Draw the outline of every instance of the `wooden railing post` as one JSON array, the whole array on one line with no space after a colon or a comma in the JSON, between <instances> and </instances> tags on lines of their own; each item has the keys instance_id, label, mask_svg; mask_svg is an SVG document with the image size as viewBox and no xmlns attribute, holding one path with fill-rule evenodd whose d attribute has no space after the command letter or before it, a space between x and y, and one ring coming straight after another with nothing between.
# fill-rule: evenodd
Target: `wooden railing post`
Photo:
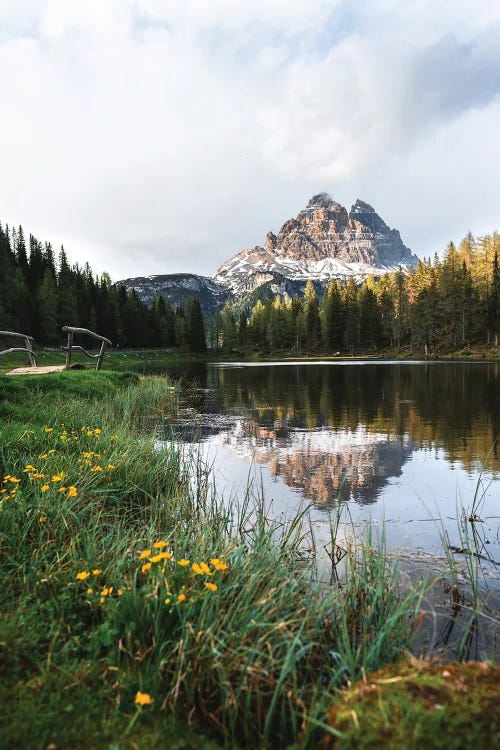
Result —
<instances>
[{"instance_id":1,"label":"wooden railing post","mask_svg":"<svg viewBox=\"0 0 500 750\"><path fill-rule=\"evenodd\" d=\"M103 339L101 346L100 352L97 361L96 370L100 370L101 368L104 355L106 346L106 343Z\"/></svg>"},{"instance_id":2,"label":"wooden railing post","mask_svg":"<svg viewBox=\"0 0 500 750\"><path fill-rule=\"evenodd\" d=\"M32 367L36 367L36 362L31 343L30 337L25 337L25 344L28 354L30 361L30 363Z\"/></svg>"},{"instance_id":3,"label":"wooden railing post","mask_svg":"<svg viewBox=\"0 0 500 750\"><path fill-rule=\"evenodd\" d=\"M71 365L71 353L73 341L73 332L68 329L67 351L66 354L66 369L70 369Z\"/></svg>"}]
</instances>

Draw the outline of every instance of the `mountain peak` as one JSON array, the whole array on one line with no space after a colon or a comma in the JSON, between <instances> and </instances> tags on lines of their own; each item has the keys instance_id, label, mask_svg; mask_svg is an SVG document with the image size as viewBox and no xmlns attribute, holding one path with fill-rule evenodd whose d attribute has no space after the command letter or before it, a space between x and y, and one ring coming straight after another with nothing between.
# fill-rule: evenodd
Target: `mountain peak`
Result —
<instances>
[{"instance_id":1,"label":"mountain peak","mask_svg":"<svg viewBox=\"0 0 500 750\"><path fill-rule=\"evenodd\" d=\"M350 213L376 213L374 208L369 204L365 202L358 198L355 203L351 207Z\"/></svg>"},{"instance_id":2,"label":"mountain peak","mask_svg":"<svg viewBox=\"0 0 500 750\"><path fill-rule=\"evenodd\" d=\"M300 280L313 279L325 283L334 278L354 277L359 280L371 274L378 275L398 266L416 266L418 260L403 243L398 230L390 228L369 204L359 199L352 205L350 212L327 193L321 192L313 196L295 218L287 219L277 234L269 232L263 246L241 251L218 269L215 277L217 281L228 286L236 293L240 293L243 288L248 291L267 281L279 278Z\"/></svg>"},{"instance_id":3,"label":"mountain peak","mask_svg":"<svg viewBox=\"0 0 500 750\"><path fill-rule=\"evenodd\" d=\"M325 192L320 193L315 195L309 200L305 209L328 208L335 203L329 194Z\"/></svg>"}]
</instances>

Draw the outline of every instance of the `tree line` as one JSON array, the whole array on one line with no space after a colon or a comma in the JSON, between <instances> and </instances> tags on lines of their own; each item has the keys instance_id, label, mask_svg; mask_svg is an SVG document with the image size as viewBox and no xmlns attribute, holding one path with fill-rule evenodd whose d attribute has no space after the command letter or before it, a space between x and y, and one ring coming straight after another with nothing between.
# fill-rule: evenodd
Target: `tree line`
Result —
<instances>
[{"instance_id":1,"label":"tree line","mask_svg":"<svg viewBox=\"0 0 500 750\"><path fill-rule=\"evenodd\" d=\"M161 347L203 353L207 344L214 350L271 353L278 351L341 353L411 346L431 353L437 348L456 348L478 343L497 344L500 331L500 276L499 263L500 237L496 232L476 239L469 233L458 246L449 243L443 258L425 259L407 273L400 269L377 278L369 277L359 286L352 277L346 284L333 280L320 300L312 282L307 283L304 295L257 302L251 310L237 313L229 304L213 318L205 322L199 301L193 298L183 300L174 311L167 297L156 296L151 307L146 306L134 291L112 283L108 273L96 277L88 264L70 266L63 246L56 257L50 243L41 243L30 233L27 243L22 227L9 229L0 225L0 328L33 335L38 343L48 346L61 344L61 326L70 325L88 328L105 336L119 347Z\"/></svg>"},{"instance_id":2,"label":"tree line","mask_svg":"<svg viewBox=\"0 0 500 750\"><path fill-rule=\"evenodd\" d=\"M149 309L140 299L136 292L113 284L108 274L96 277L87 262L83 268L77 264L70 266L63 246L56 257L51 243L42 243L30 234L27 242L22 227L9 229L0 225L0 330L8 330L32 335L38 343L48 346L60 346L62 325L70 325L87 328L107 337L116 345L122 347L178 347L195 352L204 352L206 347L203 314L198 300L186 299L174 311L167 298L157 297Z\"/></svg>"},{"instance_id":3,"label":"tree line","mask_svg":"<svg viewBox=\"0 0 500 750\"><path fill-rule=\"evenodd\" d=\"M438 348L456 348L478 343L498 345L500 329L500 275L499 264L500 236L496 233L476 239L469 233L459 245L449 244L442 260L437 256L419 262L417 268L405 273L400 269L377 278L369 277L360 287L352 277L346 284L333 280L320 300L311 281L307 282L303 300L298 296L282 299L278 296L266 302L258 300L248 316L244 311L237 316L227 304L216 324L210 324L209 334L223 350L257 350L271 353L277 350L335 353L376 350L380 348L412 346L430 354Z\"/></svg>"}]
</instances>

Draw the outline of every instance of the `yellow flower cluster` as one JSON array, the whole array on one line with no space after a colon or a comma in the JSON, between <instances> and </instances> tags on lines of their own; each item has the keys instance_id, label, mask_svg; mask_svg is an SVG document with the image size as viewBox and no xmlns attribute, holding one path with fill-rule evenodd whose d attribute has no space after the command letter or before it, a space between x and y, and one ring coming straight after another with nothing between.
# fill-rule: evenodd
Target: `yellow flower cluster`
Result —
<instances>
[{"instance_id":1,"label":"yellow flower cluster","mask_svg":"<svg viewBox=\"0 0 500 750\"><path fill-rule=\"evenodd\" d=\"M44 472L31 463L27 463L22 471L32 482L40 479L40 484L35 484L35 487L42 495L52 490L71 498L78 498L79 492L77 485L68 483L68 474L55 466L51 467L52 471ZM99 427L82 427L78 430L66 428L63 423L60 428L48 425L43 428L44 434L53 441L58 438L63 443L77 442L81 439L87 442L86 437L100 438L103 430ZM111 472L117 469L116 465L108 460L99 462L101 454L91 450L84 450L77 463L89 468L91 473ZM0 482L0 503L15 498L21 488L27 486L23 483L23 477L7 473ZM56 454L67 459L67 455L63 453L59 454L56 447L52 447L39 455L39 461L47 461ZM118 434L111 434L108 439L115 441L119 439ZM46 516L42 516L44 520L40 522L42 523L46 520Z\"/></svg>"},{"instance_id":2,"label":"yellow flower cluster","mask_svg":"<svg viewBox=\"0 0 500 750\"><path fill-rule=\"evenodd\" d=\"M115 590L114 586L103 586L95 589L92 587L86 588L86 595L90 597L94 594L97 599L98 603L102 605L106 603L106 601L114 595L121 598L126 588L120 587ZM96 577L102 574L102 569L96 568L90 572L87 570L83 570L77 573L75 577L77 581L85 581L92 576Z\"/></svg>"},{"instance_id":3,"label":"yellow flower cluster","mask_svg":"<svg viewBox=\"0 0 500 750\"><path fill-rule=\"evenodd\" d=\"M151 548L144 549L138 554L138 559L146 561L141 565L141 573L147 573L154 568L153 566L163 560L167 560L171 562L171 566L166 572L165 568L161 568L162 574L169 573L170 577L175 576L175 568L188 569L192 573L194 577L201 576L210 577L219 572L223 572L229 570L229 566L219 558L210 558L210 564L204 561L196 562L191 563L189 559L183 558L175 561L171 552L163 551L153 554L154 549L164 550L168 546L167 542L161 540L154 543ZM197 593L191 589L187 594L185 589L189 586L185 584L181 586L181 592L176 594L167 590L167 597L164 601L168 605L174 602L179 604L188 601L188 593ZM209 591L214 592L218 590L217 584L210 581L203 581L204 588ZM173 577L170 583L174 583Z\"/></svg>"},{"instance_id":4,"label":"yellow flower cluster","mask_svg":"<svg viewBox=\"0 0 500 750\"><path fill-rule=\"evenodd\" d=\"M0 499L3 501L15 498L18 490L17 487L22 480L19 478L9 474L8 474L3 477L2 485L6 485L0 489ZM9 485L14 485L13 487L9 487Z\"/></svg>"}]
</instances>

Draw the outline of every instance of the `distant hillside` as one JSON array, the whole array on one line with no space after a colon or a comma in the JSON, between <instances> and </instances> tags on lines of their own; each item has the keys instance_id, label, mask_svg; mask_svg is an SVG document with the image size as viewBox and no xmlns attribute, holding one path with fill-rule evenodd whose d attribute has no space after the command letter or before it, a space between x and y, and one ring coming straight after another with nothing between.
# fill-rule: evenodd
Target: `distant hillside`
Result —
<instances>
[{"instance_id":1,"label":"distant hillside","mask_svg":"<svg viewBox=\"0 0 500 750\"><path fill-rule=\"evenodd\" d=\"M174 309L185 297L197 297L205 314L211 316L218 310L222 309L227 301L232 299L231 291L224 285L210 278L193 274L179 274L155 275L147 277L136 277L119 281L116 285L123 286L128 290L133 288L144 303L151 306L155 295L168 297Z\"/></svg>"}]
</instances>

